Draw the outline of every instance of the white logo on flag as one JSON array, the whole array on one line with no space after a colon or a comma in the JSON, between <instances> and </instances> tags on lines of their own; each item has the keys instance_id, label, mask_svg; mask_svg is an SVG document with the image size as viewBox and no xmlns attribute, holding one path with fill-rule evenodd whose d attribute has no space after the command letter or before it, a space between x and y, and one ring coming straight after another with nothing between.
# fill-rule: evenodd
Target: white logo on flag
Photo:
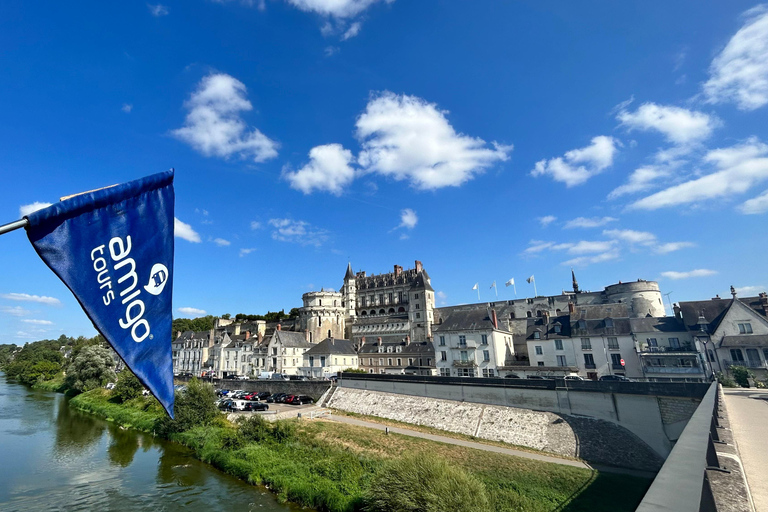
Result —
<instances>
[{"instance_id":1,"label":"white logo on flag","mask_svg":"<svg viewBox=\"0 0 768 512\"><path fill-rule=\"evenodd\" d=\"M156 296L162 292L167 282L169 276L167 267L160 263L153 264L150 274L150 278L148 284L143 288L149 293Z\"/></svg>"}]
</instances>

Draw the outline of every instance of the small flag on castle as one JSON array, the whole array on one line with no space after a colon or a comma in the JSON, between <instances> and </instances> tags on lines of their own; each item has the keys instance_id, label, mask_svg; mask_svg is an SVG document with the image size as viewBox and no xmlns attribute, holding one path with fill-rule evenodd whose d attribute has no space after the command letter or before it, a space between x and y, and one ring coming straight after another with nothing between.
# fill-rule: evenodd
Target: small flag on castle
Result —
<instances>
[{"instance_id":1,"label":"small flag on castle","mask_svg":"<svg viewBox=\"0 0 768 512\"><path fill-rule=\"evenodd\" d=\"M514 278L512 278L505 283L505 287L513 286L513 289L516 297L516 289L515 282Z\"/></svg>"},{"instance_id":2,"label":"small flag on castle","mask_svg":"<svg viewBox=\"0 0 768 512\"><path fill-rule=\"evenodd\" d=\"M479 292L479 283L475 283L475 284L472 288L472 290L477 290L478 294L478 300L480 299Z\"/></svg>"},{"instance_id":3,"label":"small flag on castle","mask_svg":"<svg viewBox=\"0 0 768 512\"><path fill-rule=\"evenodd\" d=\"M497 298L498 296L498 291L496 285L496 281L494 280L490 288L495 289L496 295Z\"/></svg>"}]
</instances>

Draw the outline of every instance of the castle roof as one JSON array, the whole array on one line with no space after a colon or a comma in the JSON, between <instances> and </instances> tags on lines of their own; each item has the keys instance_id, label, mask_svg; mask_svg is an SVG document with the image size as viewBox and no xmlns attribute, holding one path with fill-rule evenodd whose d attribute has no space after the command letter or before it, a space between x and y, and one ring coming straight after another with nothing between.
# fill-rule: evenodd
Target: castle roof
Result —
<instances>
[{"instance_id":1,"label":"castle roof","mask_svg":"<svg viewBox=\"0 0 768 512\"><path fill-rule=\"evenodd\" d=\"M315 345L304 353L304 355L323 355L328 354L351 355L356 355L357 353L352 342L345 339L326 338L326 339Z\"/></svg>"},{"instance_id":2,"label":"castle roof","mask_svg":"<svg viewBox=\"0 0 768 512\"><path fill-rule=\"evenodd\" d=\"M348 265L344 279L344 280L353 279L355 278L355 276L352 270L351 263L350 261L348 264Z\"/></svg>"}]
</instances>

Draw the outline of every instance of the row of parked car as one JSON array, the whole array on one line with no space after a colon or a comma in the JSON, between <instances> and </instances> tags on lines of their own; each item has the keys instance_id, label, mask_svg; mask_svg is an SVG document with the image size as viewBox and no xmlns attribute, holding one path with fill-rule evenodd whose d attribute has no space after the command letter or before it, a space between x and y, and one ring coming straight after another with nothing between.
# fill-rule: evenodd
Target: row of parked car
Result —
<instances>
[{"instance_id":1,"label":"row of parked car","mask_svg":"<svg viewBox=\"0 0 768 512\"><path fill-rule=\"evenodd\" d=\"M285 393L255 392L240 390L217 389L215 394L219 397L218 406L223 409L246 410L269 410L268 403L283 403L293 405L313 404L314 402L310 396L304 395L294 395Z\"/></svg>"},{"instance_id":2,"label":"row of parked car","mask_svg":"<svg viewBox=\"0 0 768 512\"><path fill-rule=\"evenodd\" d=\"M597 380L602 381L633 382L632 380L622 375L603 375ZM551 376L531 375L523 378L537 380L553 380L556 378ZM576 375L566 375L563 380L580 381L588 380L580 376ZM505 376L505 378L514 379L521 379L521 377L515 374L509 374Z\"/></svg>"}]
</instances>

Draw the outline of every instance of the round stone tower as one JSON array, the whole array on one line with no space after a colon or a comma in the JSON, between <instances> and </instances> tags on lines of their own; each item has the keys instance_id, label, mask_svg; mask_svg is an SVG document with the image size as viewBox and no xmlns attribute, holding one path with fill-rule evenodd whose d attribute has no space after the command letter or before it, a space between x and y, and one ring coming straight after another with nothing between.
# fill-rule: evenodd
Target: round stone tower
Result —
<instances>
[{"instance_id":1,"label":"round stone tower","mask_svg":"<svg viewBox=\"0 0 768 512\"><path fill-rule=\"evenodd\" d=\"M323 289L318 292L308 292L302 295L303 305L299 312L301 330L305 332L310 343L318 343L328 337L343 339L345 332L345 310L342 293Z\"/></svg>"},{"instance_id":2,"label":"round stone tower","mask_svg":"<svg viewBox=\"0 0 768 512\"><path fill-rule=\"evenodd\" d=\"M613 303L626 303L629 307L631 317L640 318L650 315L656 317L660 317L666 315L658 282L652 281L639 280L631 282L614 284L605 287L604 291L606 302Z\"/></svg>"}]
</instances>

